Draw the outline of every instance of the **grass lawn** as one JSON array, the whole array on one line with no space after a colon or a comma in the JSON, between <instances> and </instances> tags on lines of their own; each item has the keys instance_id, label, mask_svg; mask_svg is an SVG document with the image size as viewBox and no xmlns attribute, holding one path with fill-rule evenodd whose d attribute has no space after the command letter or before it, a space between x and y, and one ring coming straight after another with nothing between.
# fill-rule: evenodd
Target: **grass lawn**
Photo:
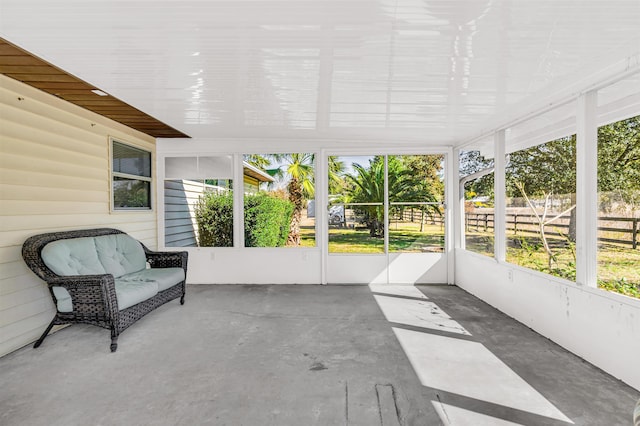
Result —
<instances>
[{"instance_id":1,"label":"grass lawn","mask_svg":"<svg viewBox=\"0 0 640 426\"><path fill-rule=\"evenodd\" d=\"M301 242L299 247L316 247L315 236L315 226L301 226L300 233L301 238Z\"/></svg>"},{"instance_id":2,"label":"grass lawn","mask_svg":"<svg viewBox=\"0 0 640 426\"><path fill-rule=\"evenodd\" d=\"M635 249L625 246L604 243L600 243L598 254L598 287L633 297L640 297L640 249ZM508 235L508 240L506 257L508 262L560 277L575 281L575 261L572 253L563 240L555 238L549 238L550 243L557 254L557 263L551 271L548 266L547 255L541 245L540 239L534 236L527 237ZM468 250L489 256L493 256L493 234L478 232L468 232L466 236L466 246Z\"/></svg>"},{"instance_id":3,"label":"grass lawn","mask_svg":"<svg viewBox=\"0 0 640 426\"><path fill-rule=\"evenodd\" d=\"M422 233L417 223L393 222L389 230L389 242L390 252L442 252L444 245L444 232L439 225L425 225ZM384 253L384 239L380 237L371 237L368 229L330 227L329 232L329 253Z\"/></svg>"}]
</instances>

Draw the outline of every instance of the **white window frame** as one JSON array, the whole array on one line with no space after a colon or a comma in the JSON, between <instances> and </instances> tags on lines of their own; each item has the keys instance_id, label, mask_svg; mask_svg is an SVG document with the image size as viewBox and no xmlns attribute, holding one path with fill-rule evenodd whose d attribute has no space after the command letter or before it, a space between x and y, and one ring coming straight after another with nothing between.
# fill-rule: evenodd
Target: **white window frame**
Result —
<instances>
[{"instance_id":1,"label":"white window frame","mask_svg":"<svg viewBox=\"0 0 640 426\"><path fill-rule=\"evenodd\" d=\"M120 139L109 137L109 177L110 209L111 213L130 212L150 212L154 210L154 190L153 186L154 164L153 152L149 150L132 143L126 142ZM116 177L144 181L149 182L149 207L137 207L119 208L115 206L114 197L113 182ZM149 177L118 172L114 172L114 164L113 160L114 148L114 142L149 154L151 168Z\"/></svg>"}]
</instances>

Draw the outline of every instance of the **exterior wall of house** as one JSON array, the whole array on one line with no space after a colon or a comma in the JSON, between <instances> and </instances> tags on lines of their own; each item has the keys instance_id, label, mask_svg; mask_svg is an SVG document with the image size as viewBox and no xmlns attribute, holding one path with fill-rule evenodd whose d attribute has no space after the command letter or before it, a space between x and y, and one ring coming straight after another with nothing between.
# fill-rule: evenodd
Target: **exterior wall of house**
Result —
<instances>
[{"instance_id":1,"label":"exterior wall of house","mask_svg":"<svg viewBox=\"0 0 640 426\"><path fill-rule=\"evenodd\" d=\"M257 179L250 176L244 175L244 192L249 194L253 194L258 192L260 183Z\"/></svg>"},{"instance_id":2,"label":"exterior wall of house","mask_svg":"<svg viewBox=\"0 0 640 426\"><path fill-rule=\"evenodd\" d=\"M0 76L0 357L37 339L54 315L54 307L45 284L26 267L21 256L21 245L27 237L40 233L71 229L102 227L115 227L129 233L151 248L157 248L157 228L155 199L152 211L111 212L109 137L149 150L155 157L155 139L4 76Z\"/></svg>"}]
</instances>

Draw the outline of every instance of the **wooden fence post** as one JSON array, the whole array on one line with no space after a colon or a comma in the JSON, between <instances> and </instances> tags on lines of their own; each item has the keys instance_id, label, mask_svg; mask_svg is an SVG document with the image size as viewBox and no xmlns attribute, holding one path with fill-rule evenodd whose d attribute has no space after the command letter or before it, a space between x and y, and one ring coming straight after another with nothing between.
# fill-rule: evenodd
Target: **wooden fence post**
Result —
<instances>
[{"instance_id":1,"label":"wooden fence post","mask_svg":"<svg viewBox=\"0 0 640 426\"><path fill-rule=\"evenodd\" d=\"M633 222L632 243L632 248L635 249L637 248L638 224L638 219L634 218Z\"/></svg>"}]
</instances>

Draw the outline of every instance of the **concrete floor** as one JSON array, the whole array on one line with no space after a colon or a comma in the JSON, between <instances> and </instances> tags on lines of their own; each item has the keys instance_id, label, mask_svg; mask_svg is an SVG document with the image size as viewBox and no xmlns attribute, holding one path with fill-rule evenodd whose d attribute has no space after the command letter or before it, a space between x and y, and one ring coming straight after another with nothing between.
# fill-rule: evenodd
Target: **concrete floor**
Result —
<instances>
[{"instance_id":1,"label":"concrete floor","mask_svg":"<svg viewBox=\"0 0 640 426\"><path fill-rule=\"evenodd\" d=\"M454 286L396 287L275 285L271 286L189 286L185 306L173 301L148 315L121 335L117 353L109 353L109 332L98 327L75 325L50 335L37 351L28 346L0 359L0 424L5 425L358 425L588 425L607 426L631 424L631 414L639 393Z\"/></svg>"}]
</instances>

